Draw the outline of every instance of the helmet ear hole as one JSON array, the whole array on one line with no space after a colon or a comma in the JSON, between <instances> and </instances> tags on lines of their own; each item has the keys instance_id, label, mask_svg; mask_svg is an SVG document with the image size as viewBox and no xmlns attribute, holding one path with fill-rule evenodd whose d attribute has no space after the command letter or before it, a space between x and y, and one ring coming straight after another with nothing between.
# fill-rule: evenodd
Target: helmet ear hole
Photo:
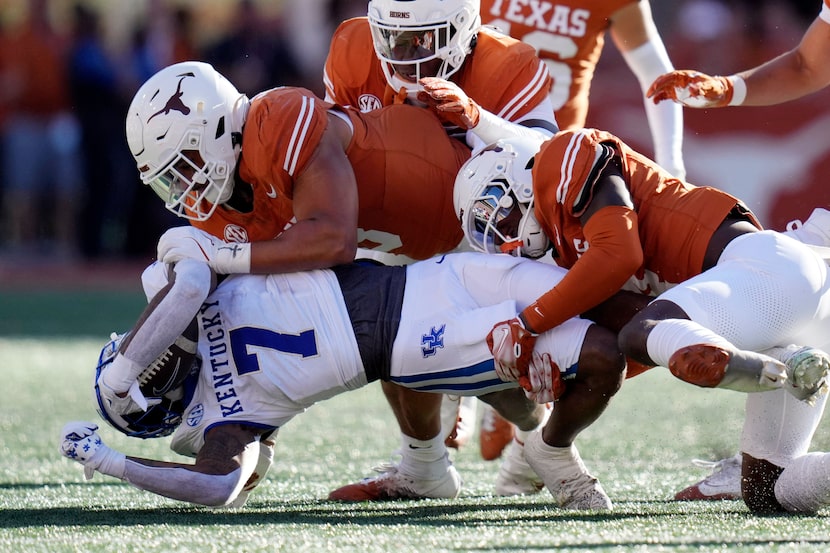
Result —
<instances>
[{"instance_id":1,"label":"helmet ear hole","mask_svg":"<svg viewBox=\"0 0 830 553\"><path fill-rule=\"evenodd\" d=\"M220 118L217 125L215 134L214 138L217 139L224 135L225 133L225 119L224 117L220 117Z\"/></svg>"}]
</instances>

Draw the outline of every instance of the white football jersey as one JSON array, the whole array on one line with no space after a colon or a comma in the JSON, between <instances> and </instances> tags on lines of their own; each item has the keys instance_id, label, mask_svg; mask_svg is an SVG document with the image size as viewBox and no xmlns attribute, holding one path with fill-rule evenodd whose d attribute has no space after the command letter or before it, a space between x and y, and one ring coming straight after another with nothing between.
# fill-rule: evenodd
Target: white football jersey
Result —
<instances>
[{"instance_id":1,"label":"white football jersey","mask_svg":"<svg viewBox=\"0 0 830 553\"><path fill-rule=\"evenodd\" d=\"M367 383L357 346L336 277L329 271L311 271L290 274L268 275L241 275L229 277L207 298L197 316L200 332L198 350L202 365L194 396L185 411L182 423L174 434L171 448L180 454L194 456L204 444L204 432L214 425L225 423L241 423L268 428L278 428L316 402L348 390L360 388Z\"/></svg>"},{"instance_id":2,"label":"white football jersey","mask_svg":"<svg viewBox=\"0 0 830 553\"><path fill-rule=\"evenodd\" d=\"M196 390L173 437L172 450L193 457L204 444L204 433L215 424L242 423L269 429L279 428L314 403L368 383L345 300L334 271L319 270L298 273L271 275L234 275L223 282L204 302L197 317L200 331L198 350L202 363ZM388 321L386 335L392 342L389 380L420 390L473 396L517 386L515 382L502 382L495 373L492 356L484 339L496 323L515 317L519 311L560 280L565 271L559 267L504 255L460 253L408 265L399 320ZM539 337L536 349L551 353L560 370L574 372L589 321L572 319ZM361 296L360 316L381 320L384 306L373 304L373 297ZM375 267L358 268L357 277L371 284Z\"/></svg>"}]
</instances>

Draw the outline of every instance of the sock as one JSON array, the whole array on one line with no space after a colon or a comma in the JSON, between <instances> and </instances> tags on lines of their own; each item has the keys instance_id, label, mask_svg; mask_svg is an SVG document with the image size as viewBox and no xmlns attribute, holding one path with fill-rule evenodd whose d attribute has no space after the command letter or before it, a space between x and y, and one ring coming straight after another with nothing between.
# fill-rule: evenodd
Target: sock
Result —
<instances>
[{"instance_id":1,"label":"sock","mask_svg":"<svg viewBox=\"0 0 830 553\"><path fill-rule=\"evenodd\" d=\"M545 412L539 424L534 429L530 430L524 431L517 427L514 428L514 438L519 444L524 445L529 434L534 431L540 431L546 424L551 415L553 408L553 404L545 404Z\"/></svg>"},{"instance_id":2,"label":"sock","mask_svg":"<svg viewBox=\"0 0 830 553\"><path fill-rule=\"evenodd\" d=\"M813 452L796 458L783 471L775 484L775 497L784 508L791 512L812 514L824 507L830 505L830 453Z\"/></svg>"},{"instance_id":3,"label":"sock","mask_svg":"<svg viewBox=\"0 0 830 553\"><path fill-rule=\"evenodd\" d=\"M401 433L401 448L400 453L402 457L399 467L400 471L414 478L431 480L440 478L445 474L450 464L448 451L445 445L443 435L441 433L429 440L419 440Z\"/></svg>"},{"instance_id":4,"label":"sock","mask_svg":"<svg viewBox=\"0 0 830 553\"><path fill-rule=\"evenodd\" d=\"M672 355L683 347L695 344L711 344L721 346L731 350L735 347L726 339L695 322L685 319L667 319L657 323L648 335L646 346L649 357L659 366L668 367L669 361Z\"/></svg>"}]
</instances>

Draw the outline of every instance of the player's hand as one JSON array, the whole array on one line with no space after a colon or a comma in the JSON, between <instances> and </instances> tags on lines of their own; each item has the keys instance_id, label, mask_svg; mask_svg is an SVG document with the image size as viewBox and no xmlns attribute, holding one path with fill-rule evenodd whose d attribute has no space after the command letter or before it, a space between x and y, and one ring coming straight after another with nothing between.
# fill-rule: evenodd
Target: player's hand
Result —
<instances>
[{"instance_id":1,"label":"player's hand","mask_svg":"<svg viewBox=\"0 0 830 553\"><path fill-rule=\"evenodd\" d=\"M523 388L529 389L531 385L528 376L529 367L533 350L538 334L532 332L527 329L518 316L510 320L497 323L488 335L486 341L494 358L495 370L502 381L518 381Z\"/></svg>"},{"instance_id":2,"label":"player's hand","mask_svg":"<svg viewBox=\"0 0 830 553\"><path fill-rule=\"evenodd\" d=\"M229 508L239 508L245 505L250 494L264 479L273 462L275 443L274 439L264 439L260 441L260 452L258 461L254 471L235 499L231 503L226 506Z\"/></svg>"},{"instance_id":3,"label":"player's hand","mask_svg":"<svg viewBox=\"0 0 830 553\"><path fill-rule=\"evenodd\" d=\"M160 262L173 264L183 259L193 259L209 263L217 246L217 242L223 242L200 229L188 225L170 228L160 237L157 247L157 258Z\"/></svg>"},{"instance_id":4,"label":"player's hand","mask_svg":"<svg viewBox=\"0 0 830 553\"><path fill-rule=\"evenodd\" d=\"M549 353L540 354L534 351L532 357L529 367L529 372L528 376L530 383L530 390L525 390L526 397L534 402L542 404L551 403L560 398L566 389L566 385L561 376L561 372L557 364L554 363Z\"/></svg>"},{"instance_id":5,"label":"player's hand","mask_svg":"<svg viewBox=\"0 0 830 553\"><path fill-rule=\"evenodd\" d=\"M419 82L425 90L418 93L418 99L435 109L440 119L466 130L473 128L478 125L480 116L480 109L477 103L467 96L465 92L453 82L435 77L423 77Z\"/></svg>"},{"instance_id":6,"label":"player's hand","mask_svg":"<svg viewBox=\"0 0 830 553\"><path fill-rule=\"evenodd\" d=\"M201 230L191 226L183 226L169 229L160 237L157 248L157 259L161 262L168 264L174 264L183 259L192 259L206 262L217 274L250 273L250 244L228 243Z\"/></svg>"},{"instance_id":7,"label":"player's hand","mask_svg":"<svg viewBox=\"0 0 830 553\"><path fill-rule=\"evenodd\" d=\"M77 421L68 423L62 428L59 439L60 443L59 448L60 453L65 457L83 465L86 480L90 480L94 472L114 452L104 444L99 435L95 431L99 428L95 423Z\"/></svg>"},{"instance_id":8,"label":"player's hand","mask_svg":"<svg viewBox=\"0 0 830 553\"><path fill-rule=\"evenodd\" d=\"M148 410L150 406L160 403L160 398L146 398L140 390L137 380L125 391L119 391L108 385L105 378L106 372L106 368L99 377L98 384L99 395L102 401L106 403L108 411L114 414L121 415L129 413L144 412Z\"/></svg>"},{"instance_id":9,"label":"player's hand","mask_svg":"<svg viewBox=\"0 0 830 553\"><path fill-rule=\"evenodd\" d=\"M676 70L660 76L652 83L647 92L647 97L652 98L655 104L665 100L671 100L689 107L698 108L710 108L727 106L732 99L734 91L732 83L728 78L719 76L711 76L694 70Z\"/></svg>"}]
</instances>

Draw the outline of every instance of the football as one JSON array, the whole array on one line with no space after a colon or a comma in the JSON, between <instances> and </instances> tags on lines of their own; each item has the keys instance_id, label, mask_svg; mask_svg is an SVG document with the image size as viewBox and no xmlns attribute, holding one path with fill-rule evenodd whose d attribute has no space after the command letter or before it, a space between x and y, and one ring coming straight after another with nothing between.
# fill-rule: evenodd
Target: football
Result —
<instances>
[{"instance_id":1,"label":"football","mask_svg":"<svg viewBox=\"0 0 830 553\"><path fill-rule=\"evenodd\" d=\"M195 367L198 336L198 328L196 319L194 318L179 338L168 348L146 369L138 377L139 387L145 397L161 397L177 390Z\"/></svg>"}]
</instances>

